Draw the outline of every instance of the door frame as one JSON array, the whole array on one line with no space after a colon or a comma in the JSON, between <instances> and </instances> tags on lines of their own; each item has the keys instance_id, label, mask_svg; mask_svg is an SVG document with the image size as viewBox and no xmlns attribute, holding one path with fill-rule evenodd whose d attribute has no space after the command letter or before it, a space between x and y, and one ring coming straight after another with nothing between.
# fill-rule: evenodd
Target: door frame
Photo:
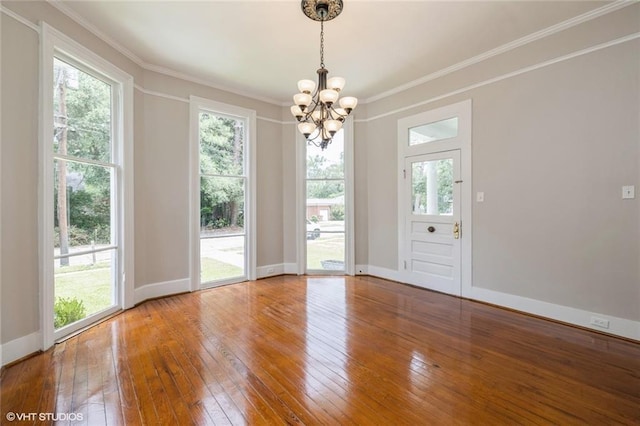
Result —
<instances>
[{"instance_id":1,"label":"door frame","mask_svg":"<svg viewBox=\"0 0 640 426\"><path fill-rule=\"evenodd\" d=\"M460 149L460 174L461 178L460 197L461 256L460 265L461 296L470 298L472 286L472 166L471 158L472 152L471 138L472 134L472 100L468 99L460 102L399 119L397 130L397 198L398 242L398 276L402 282L409 282L404 263L408 258L406 251L406 231L405 210L409 204L406 198L404 170L406 158L416 156ZM427 143L410 146L408 142L408 132L410 128L447 119L458 116L458 133L456 137Z\"/></svg>"},{"instance_id":2,"label":"door frame","mask_svg":"<svg viewBox=\"0 0 640 426\"><path fill-rule=\"evenodd\" d=\"M256 189L256 125L256 111L191 95L190 100L190 145L189 168L190 172L189 201L190 210L189 215L190 240L189 244L190 290L194 291L250 280L256 280L257 260ZM223 116L236 118L247 121L246 142L243 153L245 178L246 178L244 215L245 221L245 271L242 277L225 280L217 281L212 284L202 287L200 269L200 158L199 154L200 140L199 114L202 110Z\"/></svg>"}]
</instances>

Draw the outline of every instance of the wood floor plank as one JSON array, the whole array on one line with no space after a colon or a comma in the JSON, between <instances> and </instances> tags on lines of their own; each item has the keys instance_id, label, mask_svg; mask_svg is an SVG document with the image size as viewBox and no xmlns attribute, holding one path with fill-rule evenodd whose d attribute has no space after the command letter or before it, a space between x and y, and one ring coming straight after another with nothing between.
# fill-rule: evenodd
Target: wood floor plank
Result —
<instances>
[{"instance_id":1,"label":"wood floor plank","mask_svg":"<svg viewBox=\"0 0 640 426\"><path fill-rule=\"evenodd\" d=\"M108 320L40 354L5 369L0 380L0 414L46 412L83 414L82 424L272 425L276 424L339 425L412 424L479 424L484 425L543 424L581 425L588 424L640 425L640 344L497 308L372 277L310 277L282 276L149 301Z\"/></svg>"}]
</instances>

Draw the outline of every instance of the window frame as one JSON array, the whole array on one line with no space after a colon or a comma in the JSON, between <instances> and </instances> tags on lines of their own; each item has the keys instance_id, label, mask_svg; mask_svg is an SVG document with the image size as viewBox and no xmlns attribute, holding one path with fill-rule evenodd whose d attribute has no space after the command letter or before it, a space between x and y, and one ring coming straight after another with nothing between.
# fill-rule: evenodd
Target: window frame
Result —
<instances>
[{"instance_id":1,"label":"window frame","mask_svg":"<svg viewBox=\"0 0 640 426\"><path fill-rule=\"evenodd\" d=\"M309 273L316 275L344 275L355 276L355 270L354 203L354 120L353 116L349 116L343 124L344 138L344 177L337 180L344 180L345 194L345 269L338 271L328 271L312 269L307 270L307 244L306 213L307 206L306 191L307 180L306 159L307 152L306 147L307 141L294 125L296 153L296 247L297 261L296 274L303 275ZM325 149L331 149L331 144Z\"/></svg>"},{"instance_id":2,"label":"window frame","mask_svg":"<svg viewBox=\"0 0 640 426\"><path fill-rule=\"evenodd\" d=\"M133 77L43 21L41 25L40 62L40 79L39 156L40 184L38 196L39 204L39 253L41 261L40 272L40 292L42 349L47 350L57 340L88 326L115 312L132 307L134 303L134 253L133 224L134 220L133 201ZM56 331L53 324L55 295L54 290L54 181L53 168L55 156L50 136L53 125L53 78L54 56L81 70L112 84L112 154L111 163L115 166L112 199L116 199L111 213L117 225L111 230L118 249L115 256L116 306L101 312L99 317L93 316L79 321L70 326Z\"/></svg>"},{"instance_id":3,"label":"window frame","mask_svg":"<svg viewBox=\"0 0 640 426\"><path fill-rule=\"evenodd\" d=\"M256 280L257 259L256 201L256 136L257 130L256 111L191 95L190 100L190 132L189 143L190 147L189 166L190 174L189 197L189 224L190 234L189 240L190 287L191 291L220 286L247 280ZM244 228L245 238L245 267L244 276L225 280L214 281L210 286L202 287L200 269L200 170L200 115L203 111L224 117L243 120L246 126L245 143L243 147L243 167L245 183Z\"/></svg>"}]
</instances>

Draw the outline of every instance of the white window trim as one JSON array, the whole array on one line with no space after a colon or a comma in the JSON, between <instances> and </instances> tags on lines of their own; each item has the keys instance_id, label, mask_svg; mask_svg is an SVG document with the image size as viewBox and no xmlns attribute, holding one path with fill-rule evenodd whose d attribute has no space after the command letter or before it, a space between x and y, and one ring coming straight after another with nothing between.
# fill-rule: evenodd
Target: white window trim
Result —
<instances>
[{"instance_id":1,"label":"white window trim","mask_svg":"<svg viewBox=\"0 0 640 426\"><path fill-rule=\"evenodd\" d=\"M51 98L53 91L53 59L56 52L72 58L87 68L106 76L116 83L113 87L119 91L113 109L120 126L114 129L113 138L115 142L114 162L120 166L116 168L118 186L115 196L119 199L117 215L119 226L117 238L120 249L117 262L120 275L118 278L118 308L113 310L127 309L134 306L134 226L133 181L134 174L133 153L133 77L44 22L42 21L40 35L40 80L39 155L40 187L38 192L39 206L39 256L41 260L40 269L40 317L42 344L42 349L46 350L53 345L56 337L52 321L54 300L53 278L54 274L53 248L54 244L53 219L53 150L50 137L53 126L53 102ZM90 321L78 321L76 329L89 325Z\"/></svg>"},{"instance_id":2,"label":"white window trim","mask_svg":"<svg viewBox=\"0 0 640 426\"><path fill-rule=\"evenodd\" d=\"M405 183L403 172L406 158L410 156L428 154L458 149L460 150L460 167L462 184L461 191L461 219L462 231L465 236L461 241L461 297L471 297L472 279L472 180L471 160L472 150L471 144L472 132L472 102L471 99L399 119L397 131L397 157L398 185L397 189L398 251L398 271L401 277L404 272L403 262L407 259L405 240L405 225L403 208L406 204L404 187ZM458 135L453 138L409 146L408 139L408 129L413 127L435 122L457 116L459 120Z\"/></svg>"},{"instance_id":3,"label":"white window trim","mask_svg":"<svg viewBox=\"0 0 640 426\"><path fill-rule=\"evenodd\" d=\"M246 200L244 216L245 220L245 230L247 245L245 252L247 268L245 275L248 280L256 280L257 249L256 204L256 144L257 136L256 111L195 96L190 96L190 107L189 166L190 174L189 197L189 251L190 273L190 287L192 291L201 290L200 275L200 207L199 124L199 111L206 110L224 115L238 117L247 120L247 142L244 152L247 181L245 190ZM237 279L217 281L214 286L218 286L236 282Z\"/></svg>"},{"instance_id":4,"label":"white window trim","mask_svg":"<svg viewBox=\"0 0 640 426\"><path fill-rule=\"evenodd\" d=\"M343 125L344 135L345 169L344 173L345 191L345 266L344 275L355 276L355 249L354 226L354 125L353 116L349 116ZM296 237L297 275L303 275L307 272L306 261L306 234L306 201L304 184L306 176L306 140L294 125L295 137L296 169ZM313 274L336 275L336 273L313 270ZM332 149L330 144L326 149ZM342 275L342 270L337 272Z\"/></svg>"}]
</instances>

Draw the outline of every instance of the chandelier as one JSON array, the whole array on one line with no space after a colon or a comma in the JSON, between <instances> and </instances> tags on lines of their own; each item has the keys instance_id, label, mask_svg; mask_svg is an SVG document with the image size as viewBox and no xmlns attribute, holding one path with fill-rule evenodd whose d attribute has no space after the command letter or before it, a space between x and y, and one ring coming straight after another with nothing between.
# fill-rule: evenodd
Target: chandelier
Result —
<instances>
[{"instance_id":1,"label":"chandelier","mask_svg":"<svg viewBox=\"0 0 640 426\"><path fill-rule=\"evenodd\" d=\"M345 84L345 79L341 77L328 78L328 71L325 67L324 60L324 22L334 19L341 13L343 6L342 0L301 0L302 10L307 17L316 21L320 21L321 26L320 39L320 67L317 71L318 77L317 85L313 80L299 80L298 85L299 93L293 96L295 105L291 106L291 112L298 122L298 129L305 137L308 143L312 143L324 150L332 140L333 136L340 130L344 121L357 105L357 99L353 97L338 97Z\"/></svg>"}]
</instances>

